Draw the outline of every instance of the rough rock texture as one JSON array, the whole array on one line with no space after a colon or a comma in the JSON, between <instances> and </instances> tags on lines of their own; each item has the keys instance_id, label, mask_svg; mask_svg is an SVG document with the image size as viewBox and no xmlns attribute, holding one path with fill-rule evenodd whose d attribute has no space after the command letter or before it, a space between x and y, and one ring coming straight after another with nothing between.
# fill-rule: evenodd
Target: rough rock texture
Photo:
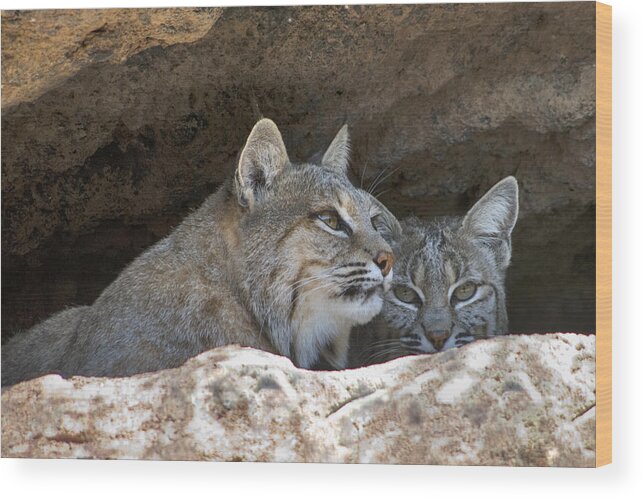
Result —
<instances>
[{"instance_id":1,"label":"rough rock texture","mask_svg":"<svg viewBox=\"0 0 643 499\"><path fill-rule=\"evenodd\" d=\"M397 215L461 214L498 179L514 173L521 186L521 214L514 236L514 263L509 278L509 313L513 331L593 331L595 327L594 279L595 271L595 18L594 3L486 4L122 11L2 12L2 330L4 339L15 327L27 327L70 304L89 304L129 261L164 235L231 173L237 153L259 113L274 119L281 127L292 158L304 159L324 148L345 120L353 132L353 178L366 186L377 184L375 191Z\"/></svg>"},{"instance_id":2,"label":"rough rock texture","mask_svg":"<svg viewBox=\"0 0 643 499\"><path fill-rule=\"evenodd\" d=\"M11 106L20 102L37 99L43 93L64 81L89 64L102 62L121 63L145 49L195 41L203 37L220 16L222 8L201 8L193 9L181 8L177 9L151 9L53 10L5 11L2 17L2 76L3 84L2 106ZM47 28L45 32L39 30L43 27Z\"/></svg>"},{"instance_id":3,"label":"rough rock texture","mask_svg":"<svg viewBox=\"0 0 643 499\"><path fill-rule=\"evenodd\" d=\"M285 358L255 350L233 347L211 350L187 362L182 368L120 379L76 378L65 380L53 374L6 389L2 395L2 457L117 458L187 460L372 463L404 463L541 466L594 466L595 457L595 336L569 334L499 337L435 355L403 358L383 365L342 372L314 372L297 369Z\"/></svg>"}]
</instances>

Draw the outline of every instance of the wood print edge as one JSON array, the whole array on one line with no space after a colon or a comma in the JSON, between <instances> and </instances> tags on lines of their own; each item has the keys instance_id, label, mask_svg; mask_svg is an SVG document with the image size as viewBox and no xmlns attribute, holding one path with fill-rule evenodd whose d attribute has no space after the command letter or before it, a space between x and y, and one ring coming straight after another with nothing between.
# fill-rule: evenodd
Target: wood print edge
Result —
<instances>
[{"instance_id":1,"label":"wood print edge","mask_svg":"<svg viewBox=\"0 0 643 499\"><path fill-rule=\"evenodd\" d=\"M612 279L611 271L612 261L612 229L611 225L612 211L612 101L612 6L596 2L596 9L596 467L612 463L612 291L611 287Z\"/></svg>"}]
</instances>

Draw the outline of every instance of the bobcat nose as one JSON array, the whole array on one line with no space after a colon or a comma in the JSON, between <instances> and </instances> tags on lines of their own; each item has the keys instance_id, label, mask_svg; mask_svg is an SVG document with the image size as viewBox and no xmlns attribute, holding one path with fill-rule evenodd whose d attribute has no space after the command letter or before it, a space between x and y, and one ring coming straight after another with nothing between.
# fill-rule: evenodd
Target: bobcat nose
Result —
<instances>
[{"instance_id":1,"label":"bobcat nose","mask_svg":"<svg viewBox=\"0 0 643 499\"><path fill-rule=\"evenodd\" d=\"M392 269L394 261L394 256L391 252L385 251L380 251L376 256L373 261L380 269L384 277L386 277Z\"/></svg>"},{"instance_id":2,"label":"bobcat nose","mask_svg":"<svg viewBox=\"0 0 643 499\"><path fill-rule=\"evenodd\" d=\"M428 339L434 347L438 351L443 347L447 340L449 336L449 332L445 330L438 331L431 331L427 332L427 337Z\"/></svg>"}]
</instances>

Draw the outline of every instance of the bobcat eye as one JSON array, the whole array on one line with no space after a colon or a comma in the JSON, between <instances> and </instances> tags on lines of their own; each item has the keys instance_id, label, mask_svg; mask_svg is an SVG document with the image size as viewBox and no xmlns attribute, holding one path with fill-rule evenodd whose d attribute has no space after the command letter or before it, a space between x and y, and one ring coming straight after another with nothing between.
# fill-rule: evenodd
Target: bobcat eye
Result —
<instances>
[{"instance_id":1,"label":"bobcat eye","mask_svg":"<svg viewBox=\"0 0 643 499\"><path fill-rule=\"evenodd\" d=\"M477 289L476 283L469 282L461 285L454 290L453 296L459 301L465 301L471 298L475 293Z\"/></svg>"},{"instance_id":2,"label":"bobcat eye","mask_svg":"<svg viewBox=\"0 0 643 499\"><path fill-rule=\"evenodd\" d=\"M320 220L330 228L335 231L342 231L349 235L353 232L348 225L344 222L337 212L332 210L328 210L317 214L317 218Z\"/></svg>"},{"instance_id":3,"label":"bobcat eye","mask_svg":"<svg viewBox=\"0 0 643 499\"><path fill-rule=\"evenodd\" d=\"M405 303L417 303L420 301L418 295L414 290L407 286L402 285L398 285L393 288L393 292L397 299Z\"/></svg>"}]
</instances>

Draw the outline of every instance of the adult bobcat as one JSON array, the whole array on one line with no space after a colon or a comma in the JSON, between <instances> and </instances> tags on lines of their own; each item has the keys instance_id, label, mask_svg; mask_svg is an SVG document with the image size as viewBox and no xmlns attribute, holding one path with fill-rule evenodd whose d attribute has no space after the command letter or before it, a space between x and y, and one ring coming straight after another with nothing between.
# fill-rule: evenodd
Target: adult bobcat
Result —
<instances>
[{"instance_id":1,"label":"adult bobcat","mask_svg":"<svg viewBox=\"0 0 643 499\"><path fill-rule=\"evenodd\" d=\"M11 340L2 350L2 385L10 384L53 371L66 375L121 376L179 366L188 358L213 347L236 343L289 356L297 365L308 368L318 361L323 350L338 338L347 337L352 326L368 322L381 310L383 293L391 281L393 257L387 238L400 231L398 222L375 198L351 185L346 175L349 145L346 127L342 128L322 158L321 165L291 163L276 124L264 118L255 125L243 149L235 175L169 235L138 257L100 296L93 305L65 310ZM335 363L346 363L346 352L339 353Z\"/></svg>"}]
</instances>

